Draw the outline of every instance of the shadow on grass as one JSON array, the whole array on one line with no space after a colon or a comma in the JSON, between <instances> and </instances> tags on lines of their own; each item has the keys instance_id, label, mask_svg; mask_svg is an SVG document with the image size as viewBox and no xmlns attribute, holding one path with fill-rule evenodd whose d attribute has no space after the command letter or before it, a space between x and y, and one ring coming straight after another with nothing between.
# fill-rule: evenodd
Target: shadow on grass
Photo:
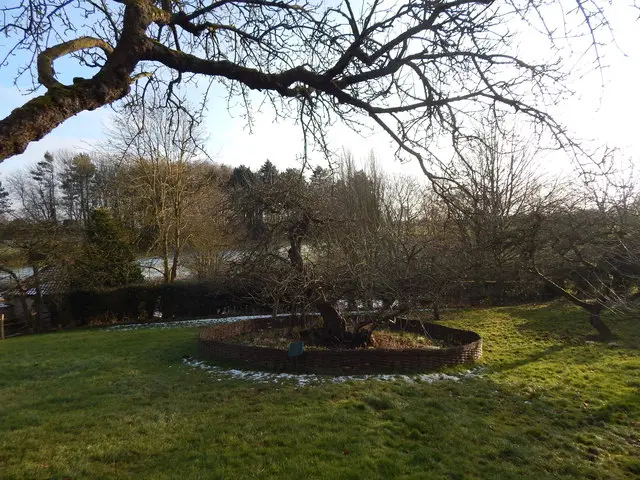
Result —
<instances>
[{"instance_id":1,"label":"shadow on grass","mask_svg":"<svg viewBox=\"0 0 640 480\"><path fill-rule=\"evenodd\" d=\"M552 303L534 306L528 305L520 307L515 307L510 310L510 315L525 321L516 327L521 333L534 335L536 339L550 339L564 343L575 344L581 344L587 341L606 343L624 343L626 347L640 348L640 319L632 313L616 313L604 310L602 317L603 321L613 330L614 338L602 340L597 336L597 331L590 326L589 315L585 310L563 301L556 301Z\"/></svg>"},{"instance_id":2,"label":"shadow on grass","mask_svg":"<svg viewBox=\"0 0 640 480\"><path fill-rule=\"evenodd\" d=\"M562 351L566 348L566 345L553 345L541 351L536 352L526 356L521 357L513 361L507 361L500 363L492 364L490 368L492 372L502 372L515 369L524 366L528 364L546 359Z\"/></svg>"},{"instance_id":3,"label":"shadow on grass","mask_svg":"<svg viewBox=\"0 0 640 480\"><path fill-rule=\"evenodd\" d=\"M540 339L552 339L570 343L583 342L587 336L597 332L590 327L588 315L586 311L563 302L558 301L547 304L539 305L534 308L530 306L515 307L511 309L510 314L515 317L525 321L516 328L522 333L531 334Z\"/></svg>"},{"instance_id":4,"label":"shadow on grass","mask_svg":"<svg viewBox=\"0 0 640 480\"><path fill-rule=\"evenodd\" d=\"M631 478L640 471L640 440L636 431L640 415L638 371L639 353L600 345L575 345L555 338L577 338L589 332L577 310L576 324L567 331L554 325L553 317L567 321L575 316L569 309L555 305L513 309L494 317L481 315L485 332L496 331L491 338L495 361L483 378L432 383L370 382L303 387L227 381L183 365L179 358L196 344L197 332L162 331L60 336L56 342L34 338L14 345L0 366L16 365L2 397L8 408L0 425L0 478L137 478L141 479L200 478L502 478L608 479ZM600 361L584 367L575 361L581 354ZM27 385L19 384L26 373L43 370ZM631 320L620 323L620 331L633 332ZM522 332L509 336L512 324ZM494 368L508 373L492 376ZM536 342L545 333L550 340Z\"/></svg>"},{"instance_id":5,"label":"shadow on grass","mask_svg":"<svg viewBox=\"0 0 640 480\"><path fill-rule=\"evenodd\" d=\"M123 468L146 473L139 478L152 478L167 469L172 475L188 464L192 473L210 478L288 478L295 475L304 478L418 478L428 470L429 478L592 478L604 479L627 478L638 466L633 445L635 437L626 426L638 410L625 398L611 397L605 406L585 407L583 398L570 398L560 387L538 396L483 379L470 382L423 385L374 383L323 387L296 391L268 388L259 396L252 394L250 385L214 409L203 409L191 396L179 396L184 414L179 425L168 423L156 430L156 416L165 417L166 404L154 403L134 413L141 423L133 427L124 421L108 445L99 445L89 469L98 471L116 462ZM70 466L56 465L55 474L72 476L75 458ZM89 434L84 440L94 446L100 440ZM154 432L154 439L138 434L139 429ZM143 450L145 455L131 456L129 452Z\"/></svg>"}]
</instances>

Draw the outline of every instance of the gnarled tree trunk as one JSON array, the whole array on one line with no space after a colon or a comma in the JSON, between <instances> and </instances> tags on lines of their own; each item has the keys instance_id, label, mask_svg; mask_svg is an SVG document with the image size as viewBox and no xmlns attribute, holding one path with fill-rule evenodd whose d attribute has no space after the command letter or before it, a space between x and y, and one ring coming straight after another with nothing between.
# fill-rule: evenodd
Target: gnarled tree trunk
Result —
<instances>
[{"instance_id":1,"label":"gnarled tree trunk","mask_svg":"<svg viewBox=\"0 0 640 480\"><path fill-rule=\"evenodd\" d=\"M325 299L320 287L313 282L305 282L309 285L305 294L308 299L312 301L323 319L323 327L313 333L318 343L329 345L343 344L349 340L353 340L353 334L347 331L347 326L346 321L338 311L335 305ZM301 250L303 237L307 232L311 223L310 219L305 216L302 220L296 223L291 229L289 233L289 239L290 247L288 251L288 257L293 268L304 278L308 274L305 268Z\"/></svg>"},{"instance_id":2,"label":"gnarled tree trunk","mask_svg":"<svg viewBox=\"0 0 640 480\"><path fill-rule=\"evenodd\" d=\"M610 339L613 335L611 331L607 325L603 322L600 315L602 308L599 304L596 306L600 308L596 308L589 312L589 321L592 327L598 331L600 338L605 339Z\"/></svg>"},{"instance_id":3,"label":"gnarled tree trunk","mask_svg":"<svg viewBox=\"0 0 640 480\"><path fill-rule=\"evenodd\" d=\"M323 320L323 326L322 333L325 340L329 343L340 343L344 342L347 332L346 327L347 327L345 319L340 314L337 310L334 305L326 301L320 301L315 304Z\"/></svg>"},{"instance_id":4,"label":"gnarled tree trunk","mask_svg":"<svg viewBox=\"0 0 640 480\"><path fill-rule=\"evenodd\" d=\"M433 318L436 322L437 321L441 319L440 312L439 302L434 302L432 308Z\"/></svg>"}]
</instances>

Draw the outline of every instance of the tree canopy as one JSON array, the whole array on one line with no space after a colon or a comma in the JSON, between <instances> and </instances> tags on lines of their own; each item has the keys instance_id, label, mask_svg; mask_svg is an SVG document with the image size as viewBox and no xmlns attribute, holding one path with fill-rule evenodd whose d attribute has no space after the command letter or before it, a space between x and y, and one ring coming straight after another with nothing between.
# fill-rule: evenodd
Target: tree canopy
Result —
<instances>
[{"instance_id":1,"label":"tree canopy","mask_svg":"<svg viewBox=\"0 0 640 480\"><path fill-rule=\"evenodd\" d=\"M1 8L3 19L0 32L9 39L0 50L0 65L15 67L18 76L31 75L34 89L42 93L0 120L0 160L23 152L30 142L40 139L65 120L82 111L95 109L126 97L128 101L159 102L176 110L182 109L180 86L200 79L225 85L230 96L248 102L248 90L262 90L279 112L298 117L305 139L323 147L325 127L340 119L356 129L371 121L387 132L397 144L399 153L416 157L432 181L438 175L429 167L436 158L432 140L446 134L455 146L473 133L473 123L482 115L515 112L547 130L561 147L572 144L562 125L551 116L547 107L565 91L567 75L574 66L562 61L561 43L570 38L571 48L589 54L584 58L599 60L598 48L610 33L605 10L607 1L587 0L555 2L547 0L474 0L322 2L285 0L84 0L11 0ZM82 65L92 67L95 74L89 78L74 78L70 85L62 84L56 76L54 61L70 55ZM539 43L531 49L531 40Z\"/></svg>"}]
</instances>

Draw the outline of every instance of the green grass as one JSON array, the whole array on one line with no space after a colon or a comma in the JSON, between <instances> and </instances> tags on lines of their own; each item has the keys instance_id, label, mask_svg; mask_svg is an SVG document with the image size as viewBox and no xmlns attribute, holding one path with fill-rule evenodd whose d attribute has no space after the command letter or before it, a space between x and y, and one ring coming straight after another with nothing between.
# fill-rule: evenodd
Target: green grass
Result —
<instances>
[{"instance_id":1,"label":"green grass","mask_svg":"<svg viewBox=\"0 0 640 480\"><path fill-rule=\"evenodd\" d=\"M585 343L584 337L591 333L584 313L567 306L552 304L467 311L451 314L444 324L473 329L485 337L484 374L478 378L429 384L371 381L301 387L230 380L182 365L181 356L194 353L197 329L119 331L81 330L11 339L0 343L0 479L76 479L357 478L493 479L549 478L640 479L640 319L628 317L607 319L618 335L617 345Z\"/></svg>"}]
</instances>

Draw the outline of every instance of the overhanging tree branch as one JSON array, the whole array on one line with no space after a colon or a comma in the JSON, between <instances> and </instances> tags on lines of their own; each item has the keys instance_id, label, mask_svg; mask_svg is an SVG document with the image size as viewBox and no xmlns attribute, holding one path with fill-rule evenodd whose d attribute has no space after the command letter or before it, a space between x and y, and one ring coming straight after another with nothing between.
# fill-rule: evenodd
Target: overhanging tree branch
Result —
<instances>
[{"instance_id":1,"label":"overhanging tree branch","mask_svg":"<svg viewBox=\"0 0 640 480\"><path fill-rule=\"evenodd\" d=\"M47 49L38 55L37 65L38 75L38 81L44 86L49 89L63 86L55 77L55 72L53 68L53 62L61 57L77 51L93 48L99 48L103 50L107 56L113 52L113 48L108 44L102 40L91 37L81 37L76 39L63 43Z\"/></svg>"},{"instance_id":2,"label":"overhanging tree branch","mask_svg":"<svg viewBox=\"0 0 640 480\"><path fill-rule=\"evenodd\" d=\"M448 134L454 144L466 135L465 130L480 112L493 111L497 115L513 110L547 129L560 147L574 146L562 126L546 113L543 100L553 89L562 90L565 73L553 57L537 66L519 55L514 33L498 27L504 22L519 21L533 25L545 17L550 2L543 0L493 2L485 0L374 2L363 5L359 14L349 1L330 7L305 1L238 0L163 2L132 0L72 2L65 0L10 0L16 4L0 7L5 22L0 31L14 41L0 57L7 61L19 50L34 52L37 59L19 72L32 71L36 82L50 91L25 104L0 122L0 160L24 151L29 142L37 140L68 118L84 110L99 108L129 95L131 82L140 77L147 61L161 65L144 88L133 90L129 102L157 100L163 88L170 99L163 106L180 110L174 91L198 76L223 79L231 94L251 89L262 90L277 108L289 108L288 102L278 103L278 97L311 103L315 120L308 125L321 130L338 118L352 125L360 124L357 115L370 116L397 141L401 150L423 160L436 161L429 153L429 143ZM100 69L93 77L64 87L55 77L53 61L68 54ZM595 0L578 1L582 20L583 34L596 49L600 30L607 28L605 12ZM87 19L86 28L72 21L80 15ZM95 47L104 51L106 59L95 56ZM323 138L319 132L310 132L309 138Z\"/></svg>"}]
</instances>

